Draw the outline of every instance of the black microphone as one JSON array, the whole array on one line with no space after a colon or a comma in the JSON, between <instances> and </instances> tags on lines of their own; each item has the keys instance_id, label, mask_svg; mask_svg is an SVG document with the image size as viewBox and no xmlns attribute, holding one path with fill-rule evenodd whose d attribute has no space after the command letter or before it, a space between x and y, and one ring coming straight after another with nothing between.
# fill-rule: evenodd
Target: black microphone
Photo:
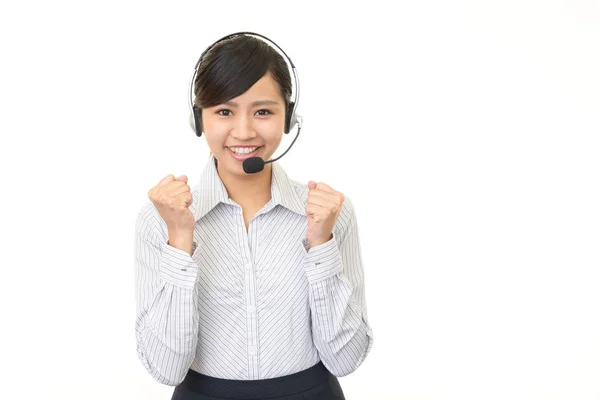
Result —
<instances>
[{"instance_id":1,"label":"black microphone","mask_svg":"<svg viewBox=\"0 0 600 400\"><path fill-rule=\"evenodd\" d=\"M265 164L271 163L278 160L284 156L291 148L298 137L301 129L301 119L298 122L298 127L296 135L294 139L286 151L280 156L274 159L268 161L264 161L261 157L251 157L243 161L243 168L246 173L249 174L261 172L264 168Z\"/></svg>"}]
</instances>

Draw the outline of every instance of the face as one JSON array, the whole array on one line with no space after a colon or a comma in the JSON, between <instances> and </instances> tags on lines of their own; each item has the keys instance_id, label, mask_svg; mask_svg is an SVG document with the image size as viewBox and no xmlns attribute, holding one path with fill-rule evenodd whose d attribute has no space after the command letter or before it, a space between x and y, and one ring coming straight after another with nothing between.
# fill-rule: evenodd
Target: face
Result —
<instances>
[{"instance_id":1,"label":"face","mask_svg":"<svg viewBox=\"0 0 600 400\"><path fill-rule=\"evenodd\" d=\"M244 159L255 156L259 156L268 161L277 149L282 139L285 121L285 102L281 95L279 86L269 72L243 94L225 103L202 110L203 129L208 145L218 162L219 171L226 173L246 177L242 164Z\"/></svg>"}]
</instances>

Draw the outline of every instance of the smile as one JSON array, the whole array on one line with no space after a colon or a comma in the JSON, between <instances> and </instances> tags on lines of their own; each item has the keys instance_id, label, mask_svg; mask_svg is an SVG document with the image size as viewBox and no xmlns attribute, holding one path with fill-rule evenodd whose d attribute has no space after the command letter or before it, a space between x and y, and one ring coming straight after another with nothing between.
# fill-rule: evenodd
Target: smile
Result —
<instances>
[{"instance_id":1,"label":"smile","mask_svg":"<svg viewBox=\"0 0 600 400\"><path fill-rule=\"evenodd\" d=\"M228 148L233 157L237 160L244 160L248 158L256 156L258 154L259 150L263 146L258 146L260 147L253 147L247 148L249 147L241 148L243 147L237 148L234 147Z\"/></svg>"}]
</instances>

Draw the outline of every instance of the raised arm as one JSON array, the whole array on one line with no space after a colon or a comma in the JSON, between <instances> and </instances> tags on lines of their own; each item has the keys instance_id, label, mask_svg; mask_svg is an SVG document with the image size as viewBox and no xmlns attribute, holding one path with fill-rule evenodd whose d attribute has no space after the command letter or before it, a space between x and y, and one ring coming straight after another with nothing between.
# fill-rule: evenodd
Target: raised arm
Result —
<instances>
[{"instance_id":1,"label":"raised arm","mask_svg":"<svg viewBox=\"0 0 600 400\"><path fill-rule=\"evenodd\" d=\"M305 272L310 285L309 297L312 319L313 339L324 365L336 376L345 376L357 369L368 355L373 344L373 334L367 318L364 274L356 216L352 205L347 198L340 212L340 220L344 221L344 225L331 233L331 238L327 241L311 247L308 241L304 242L307 253L305 260Z\"/></svg>"}]
</instances>

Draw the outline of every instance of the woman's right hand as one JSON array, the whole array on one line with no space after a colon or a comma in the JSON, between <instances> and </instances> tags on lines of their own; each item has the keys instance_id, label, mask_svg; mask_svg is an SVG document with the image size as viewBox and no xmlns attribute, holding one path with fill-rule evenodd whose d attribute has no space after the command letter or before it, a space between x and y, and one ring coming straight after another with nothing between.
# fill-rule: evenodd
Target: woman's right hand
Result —
<instances>
[{"instance_id":1,"label":"woman's right hand","mask_svg":"<svg viewBox=\"0 0 600 400\"><path fill-rule=\"evenodd\" d=\"M182 175L175 179L173 175L171 174L165 177L154 187L148 192L148 196L167 225L169 232L185 235L186 234L191 235L195 227L195 219L189 208L192 202L192 197L188 183L187 185L188 176Z\"/></svg>"}]
</instances>

